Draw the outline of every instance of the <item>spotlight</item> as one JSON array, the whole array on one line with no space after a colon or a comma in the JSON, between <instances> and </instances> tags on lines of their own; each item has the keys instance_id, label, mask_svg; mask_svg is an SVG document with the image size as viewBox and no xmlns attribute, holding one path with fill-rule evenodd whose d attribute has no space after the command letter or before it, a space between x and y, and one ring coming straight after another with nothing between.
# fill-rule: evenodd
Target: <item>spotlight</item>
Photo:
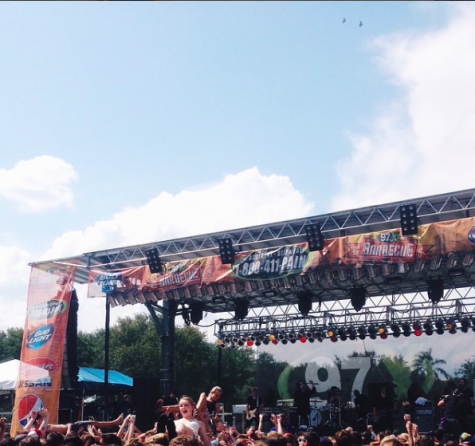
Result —
<instances>
[{"instance_id":1,"label":"spotlight","mask_svg":"<svg viewBox=\"0 0 475 446\"><path fill-rule=\"evenodd\" d=\"M200 303L192 303L190 306L190 318L191 322L195 325L199 324L203 318L203 309Z\"/></svg>"},{"instance_id":2,"label":"spotlight","mask_svg":"<svg viewBox=\"0 0 475 446\"><path fill-rule=\"evenodd\" d=\"M153 248L151 249L145 250L145 254L147 259L147 264L149 265L150 271L152 274L161 273L163 272L163 268L161 260L159 256L159 253L158 248Z\"/></svg>"},{"instance_id":3,"label":"spotlight","mask_svg":"<svg viewBox=\"0 0 475 446\"><path fill-rule=\"evenodd\" d=\"M415 204L407 204L405 205L401 205L400 210L400 222L403 236L412 235L417 235L418 231L417 210Z\"/></svg>"},{"instance_id":4,"label":"spotlight","mask_svg":"<svg viewBox=\"0 0 475 446\"><path fill-rule=\"evenodd\" d=\"M255 346L259 347L261 345L261 341L257 340L256 339Z\"/></svg>"},{"instance_id":5,"label":"spotlight","mask_svg":"<svg viewBox=\"0 0 475 446\"><path fill-rule=\"evenodd\" d=\"M437 304L443 297L444 293L444 283L442 279L431 279L427 282L428 286L428 290L427 292L430 300L433 304Z\"/></svg>"},{"instance_id":6,"label":"spotlight","mask_svg":"<svg viewBox=\"0 0 475 446\"><path fill-rule=\"evenodd\" d=\"M303 316L307 316L312 309L312 295L310 291L300 291L297 293L298 303L298 308L301 313Z\"/></svg>"},{"instance_id":7,"label":"spotlight","mask_svg":"<svg viewBox=\"0 0 475 446\"><path fill-rule=\"evenodd\" d=\"M387 339L388 335L386 327L384 324L383 324L378 327L378 332L380 336L380 338L384 340Z\"/></svg>"},{"instance_id":8,"label":"spotlight","mask_svg":"<svg viewBox=\"0 0 475 446\"><path fill-rule=\"evenodd\" d=\"M235 302L235 319L238 320L243 320L247 317L248 313L248 304L247 300L242 298L238 298Z\"/></svg>"},{"instance_id":9,"label":"spotlight","mask_svg":"<svg viewBox=\"0 0 475 446\"><path fill-rule=\"evenodd\" d=\"M440 335L444 334L445 329L445 325L443 320L439 318L436 322L436 333Z\"/></svg>"},{"instance_id":10,"label":"spotlight","mask_svg":"<svg viewBox=\"0 0 475 446\"><path fill-rule=\"evenodd\" d=\"M331 336L330 338L331 342L337 342L338 338L335 336Z\"/></svg>"},{"instance_id":11,"label":"spotlight","mask_svg":"<svg viewBox=\"0 0 475 446\"><path fill-rule=\"evenodd\" d=\"M288 341L288 340L284 338L284 339L281 340L281 342L283 345L287 345Z\"/></svg>"},{"instance_id":12,"label":"spotlight","mask_svg":"<svg viewBox=\"0 0 475 446\"><path fill-rule=\"evenodd\" d=\"M422 334L421 326L420 322L416 322L413 324L414 332L415 336L421 336Z\"/></svg>"},{"instance_id":13,"label":"spotlight","mask_svg":"<svg viewBox=\"0 0 475 446\"><path fill-rule=\"evenodd\" d=\"M357 334L356 329L352 326L348 328L348 336L350 340L356 340L357 336Z\"/></svg>"},{"instance_id":14,"label":"spotlight","mask_svg":"<svg viewBox=\"0 0 475 446\"><path fill-rule=\"evenodd\" d=\"M363 307L365 305L366 299L366 289L363 287L357 287L352 289L351 290L351 303L355 310L355 311L359 312Z\"/></svg>"},{"instance_id":15,"label":"spotlight","mask_svg":"<svg viewBox=\"0 0 475 446\"><path fill-rule=\"evenodd\" d=\"M358 333L358 337L362 340L364 340L366 337L367 331L365 327L363 326L361 326L357 328Z\"/></svg>"},{"instance_id":16,"label":"spotlight","mask_svg":"<svg viewBox=\"0 0 475 446\"><path fill-rule=\"evenodd\" d=\"M368 328L368 334L369 334L371 339L376 339L377 330L375 326L372 323Z\"/></svg>"},{"instance_id":17,"label":"spotlight","mask_svg":"<svg viewBox=\"0 0 475 446\"><path fill-rule=\"evenodd\" d=\"M229 236L228 238L219 239L218 241L219 245L219 250L222 264L233 264L235 255L234 249L232 245L232 240Z\"/></svg>"},{"instance_id":18,"label":"spotlight","mask_svg":"<svg viewBox=\"0 0 475 446\"><path fill-rule=\"evenodd\" d=\"M301 343L305 343L307 340L308 339L304 336L302 336L299 338Z\"/></svg>"},{"instance_id":19,"label":"spotlight","mask_svg":"<svg viewBox=\"0 0 475 446\"><path fill-rule=\"evenodd\" d=\"M447 322L446 327L448 330L450 334L455 334L457 331L456 323L452 319L448 321Z\"/></svg>"},{"instance_id":20,"label":"spotlight","mask_svg":"<svg viewBox=\"0 0 475 446\"><path fill-rule=\"evenodd\" d=\"M306 235L306 239L309 247L309 251L319 251L323 250L324 246L324 239L322 235L321 230L319 223L310 223L305 226Z\"/></svg>"},{"instance_id":21,"label":"spotlight","mask_svg":"<svg viewBox=\"0 0 475 446\"><path fill-rule=\"evenodd\" d=\"M400 337L401 331L401 329L398 324L394 323L390 326L393 336L393 337L397 338Z\"/></svg>"},{"instance_id":22,"label":"spotlight","mask_svg":"<svg viewBox=\"0 0 475 446\"><path fill-rule=\"evenodd\" d=\"M411 335L411 326L409 322L405 322L402 324L403 336L408 337Z\"/></svg>"},{"instance_id":23,"label":"spotlight","mask_svg":"<svg viewBox=\"0 0 475 446\"><path fill-rule=\"evenodd\" d=\"M471 325L470 319L468 317L464 317L461 321L461 331L465 333L467 333Z\"/></svg>"},{"instance_id":24,"label":"spotlight","mask_svg":"<svg viewBox=\"0 0 475 446\"><path fill-rule=\"evenodd\" d=\"M346 341L347 339L346 329L342 327L338 329L338 336L339 336L341 341Z\"/></svg>"},{"instance_id":25,"label":"spotlight","mask_svg":"<svg viewBox=\"0 0 475 446\"><path fill-rule=\"evenodd\" d=\"M433 333L433 327L432 322L429 318L424 324L424 326L423 326L426 333L426 335L431 336Z\"/></svg>"},{"instance_id":26,"label":"spotlight","mask_svg":"<svg viewBox=\"0 0 475 446\"><path fill-rule=\"evenodd\" d=\"M254 345L254 342L250 339L248 340L247 341L247 346L249 346L249 347Z\"/></svg>"}]
</instances>

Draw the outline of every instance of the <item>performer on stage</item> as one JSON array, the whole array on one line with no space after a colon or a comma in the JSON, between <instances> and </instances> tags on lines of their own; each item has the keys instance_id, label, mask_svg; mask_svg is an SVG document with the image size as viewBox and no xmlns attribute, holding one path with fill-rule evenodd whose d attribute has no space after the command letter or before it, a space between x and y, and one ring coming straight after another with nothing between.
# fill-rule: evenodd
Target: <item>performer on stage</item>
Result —
<instances>
[{"instance_id":1,"label":"performer on stage","mask_svg":"<svg viewBox=\"0 0 475 446\"><path fill-rule=\"evenodd\" d=\"M311 386L310 390L305 383L306 382L300 381L297 384L297 388L294 395L294 404L299 421L299 425L309 425L309 415L311 411L310 402L310 398L316 395L316 387L313 381L309 380Z\"/></svg>"},{"instance_id":2,"label":"performer on stage","mask_svg":"<svg viewBox=\"0 0 475 446\"><path fill-rule=\"evenodd\" d=\"M382 386L379 394L376 398L373 408L373 414L377 422L377 430L380 431L388 430L392 431L393 429L394 398L392 396L387 390L386 386Z\"/></svg>"},{"instance_id":3,"label":"performer on stage","mask_svg":"<svg viewBox=\"0 0 475 446\"><path fill-rule=\"evenodd\" d=\"M356 413L356 420L362 419L366 419L366 418L368 411L368 400L367 396L363 394L358 390L354 390L353 395L354 393L354 402Z\"/></svg>"},{"instance_id":4,"label":"performer on stage","mask_svg":"<svg viewBox=\"0 0 475 446\"><path fill-rule=\"evenodd\" d=\"M259 413L263 406L262 398L258 394L258 387L252 387L251 391L251 395L247 399L246 404L246 419L245 428L246 432L250 426L258 427L258 419Z\"/></svg>"}]
</instances>

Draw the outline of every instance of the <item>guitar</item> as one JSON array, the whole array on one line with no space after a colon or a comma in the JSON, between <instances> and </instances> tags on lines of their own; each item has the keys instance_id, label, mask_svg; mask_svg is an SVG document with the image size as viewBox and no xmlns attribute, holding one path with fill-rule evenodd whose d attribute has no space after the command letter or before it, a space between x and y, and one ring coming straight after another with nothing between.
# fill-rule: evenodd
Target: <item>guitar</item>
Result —
<instances>
[{"instance_id":1,"label":"guitar","mask_svg":"<svg viewBox=\"0 0 475 446\"><path fill-rule=\"evenodd\" d=\"M250 410L249 409L249 413L246 415L246 419L249 421L258 417L259 413L259 409L257 407L256 409Z\"/></svg>"}]
</instances>

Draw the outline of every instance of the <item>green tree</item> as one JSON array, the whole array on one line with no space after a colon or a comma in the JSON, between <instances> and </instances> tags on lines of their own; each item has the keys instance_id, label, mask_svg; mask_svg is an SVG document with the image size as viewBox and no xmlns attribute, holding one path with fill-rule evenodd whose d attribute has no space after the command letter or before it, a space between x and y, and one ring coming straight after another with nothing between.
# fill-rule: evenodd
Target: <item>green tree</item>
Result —
<instances>
[{"instance_id":1,"label":"green tree","mask_svg":"<svg viewBox=\"0 0 475 446\"><path fill-rule=\"evenodd\" d=\"M474 356L470 359L466 359L460 366L456 371L455 374L458 377L462 377L466 378L468 382L473 382L471 381L475 379L475 356Z\"/></svg>"},{"instance_id":2,"label":"green tree","mask_svg":"<svg viewBox=\"0 0 475 446\"><path fill-rule=\"evenodd\" d=\"M415 381L419 381L425 393L429 393L435 382L435 381L439 380L439 375L441 375L447 379L451 376L439 366L446 363L446 361L442 359L437 359L432 356L432 350L431 348L426 351L422 351L417 355L412 364L414 370L413 374L413 378Z\"/></svg>"},{"instance_id":3,"label":"green tree","mask_svg":"<svg viewBox=\"0 0 475 446\"><path fill-rule=\"evenodd\" d=\"M1 362L14 359L20 359L21 350L23 337L23 328L7 328L7 331L0 331L0 360Z\"/></svg>"}]
</instances>

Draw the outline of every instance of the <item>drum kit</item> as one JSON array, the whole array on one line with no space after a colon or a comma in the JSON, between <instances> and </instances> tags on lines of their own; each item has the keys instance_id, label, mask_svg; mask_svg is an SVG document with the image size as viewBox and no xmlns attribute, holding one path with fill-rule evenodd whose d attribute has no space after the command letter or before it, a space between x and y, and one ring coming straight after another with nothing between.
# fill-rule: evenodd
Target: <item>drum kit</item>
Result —
<instances>
[{"instance_id":1,"label":"drum kit","mask_svg":"<svg viewBox=\"0 0 475 446\"><path fill-rule=\"evenodd\" d=\"M350 401L348 402L344 401L343 395L341 393L340 389L336 388L332 388L329 394L328 401L324 401L317 398L310 399L311 413L310 411L309 422L310 426L317 427L324 425L336 428L342 427L345 423L343 419L344 415L354 411L354 403Z\"/></svg>"}]
</instances>

